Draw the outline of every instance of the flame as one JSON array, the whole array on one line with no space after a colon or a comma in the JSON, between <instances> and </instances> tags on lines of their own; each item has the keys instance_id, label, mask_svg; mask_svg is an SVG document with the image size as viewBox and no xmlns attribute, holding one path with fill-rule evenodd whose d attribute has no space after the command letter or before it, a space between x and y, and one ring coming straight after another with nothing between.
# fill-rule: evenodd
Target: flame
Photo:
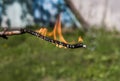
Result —
<instances>
[{"instance_id":1,"label":"flame","mask_svg":"<svg viewBox=\"0 0 120 81\"><path fill-rule=\"evenodd\" d=\"M60 19L60 15L59 15L54 27L54 28L52 32L48 32L48 29L46 28L41 28L38 30L35 31L37 32L44 36L53 37L55 39L53 40L58 40L65 43L68 43L64 38L62 34L61 23ZM78 39L78 43L79 41L80 43L84 41L83 40L82 37L79 37ZM58 45L55 45L60 47L60 48L64 46Z\"/></svg>"}]
</instances>

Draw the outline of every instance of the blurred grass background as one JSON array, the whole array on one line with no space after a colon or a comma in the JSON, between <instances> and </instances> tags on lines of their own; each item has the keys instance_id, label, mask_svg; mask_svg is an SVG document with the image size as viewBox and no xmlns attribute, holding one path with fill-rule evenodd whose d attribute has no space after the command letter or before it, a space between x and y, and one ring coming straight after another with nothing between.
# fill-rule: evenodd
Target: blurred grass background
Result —
<instances>
[{"instance_id":1,"label":"blurred grass background","mask_svg":"<svg viewBox=\"0 0 120 81\"><path fill-rule=\"evenodd\" d=\"M89 29L91 30L86 33L82 33L81 31L77 30L71 33L64 33L64 35L65 39L70 41L77 40L78 36L82 36L84 40L84 44L86 44L88 48L84 49L82 48L76 49L65 49L63 48L61 49L52 44L35 37L28 34L15 36L12 36L7 40L0 38L0 81L120 81L120 33L116 31L111 32L103 29Z\"/></svg>"}]
</instances>

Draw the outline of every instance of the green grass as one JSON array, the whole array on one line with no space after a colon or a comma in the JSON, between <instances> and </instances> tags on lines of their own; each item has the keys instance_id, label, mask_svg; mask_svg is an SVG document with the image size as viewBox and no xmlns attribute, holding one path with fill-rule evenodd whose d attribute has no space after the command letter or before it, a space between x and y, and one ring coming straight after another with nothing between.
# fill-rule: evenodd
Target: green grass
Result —
<instances>
[{"instance_id":1,"label":"green grass","mask_svg":"<svg viewBox=\"0 0 120 81\"><path fill-rule=\"evenodd\" d=\"M27 34L19 36L12 36L7 40L0 38L0 81L120 81L120 35L119 33L115 31L113 32L109 32L102 29L97 30L93 29L90 30L90 31L85 34L80 32L81 31L76 31L72 33L64 33L65 38L70 41L77 40L78 36L82 35L84 42L87 46L87 48L85 49L80 49L82 48L76 49L65 49L63 48L61 49L52 44L35 37Z\"/></svg>"}]
</instances>

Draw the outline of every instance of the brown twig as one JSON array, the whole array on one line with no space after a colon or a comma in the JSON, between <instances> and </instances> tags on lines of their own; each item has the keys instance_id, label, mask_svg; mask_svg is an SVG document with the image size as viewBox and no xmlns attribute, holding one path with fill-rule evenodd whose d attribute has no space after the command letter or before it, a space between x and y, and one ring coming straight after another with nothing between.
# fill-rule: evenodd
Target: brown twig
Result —
<instances>
[{"instance_id":1,"label":"brown twig","mask_svg":"<svg viewBox=\"0 0 120 81\"><path fill-rule=\"evenodd\" d=\"M12 30L4 30L0 32L0 37L7 39L9 38L6 36L18 35L22 34L21 29L14 29Z\"/></svg>"},{"instance_id":2,"label":"brown twig","mask_svg":"<svg viewBox=\"0 0 120 81\"><path fill-rule=\"evenodd\" d=\"M87 46L82 43L73 44L69 44L56 40L50 38L42 35L40 33L27 29L13 29L15 30L11 30L1 31L0 33L0 37L7 39L8 37L7 36L17 35L21 35L22 34L27 33L40 38L46 41L53 43L57 45L60 45L64 47L70 48L74 49L72 48L80 48L84 47L84 48Z\"/></svg>"}]
</instances>

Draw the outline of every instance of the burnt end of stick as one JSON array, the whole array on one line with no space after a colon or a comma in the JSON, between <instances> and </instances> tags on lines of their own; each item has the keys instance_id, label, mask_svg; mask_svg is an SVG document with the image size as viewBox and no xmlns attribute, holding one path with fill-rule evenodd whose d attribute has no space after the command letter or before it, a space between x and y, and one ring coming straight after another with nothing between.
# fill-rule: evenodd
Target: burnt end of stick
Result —
<instances>
[{"instance_id":1,"label":"burnt end of stick","mask_svg":"<svg viewBox=\"0 0 120 81\"><path fill-rule=\"evenodd\" d=\"M82 43L77 43L79 44L74 44L74 48L82 48L80 47L87 48L85 47L87 46Z\"/></svg>"}]
</instances>

